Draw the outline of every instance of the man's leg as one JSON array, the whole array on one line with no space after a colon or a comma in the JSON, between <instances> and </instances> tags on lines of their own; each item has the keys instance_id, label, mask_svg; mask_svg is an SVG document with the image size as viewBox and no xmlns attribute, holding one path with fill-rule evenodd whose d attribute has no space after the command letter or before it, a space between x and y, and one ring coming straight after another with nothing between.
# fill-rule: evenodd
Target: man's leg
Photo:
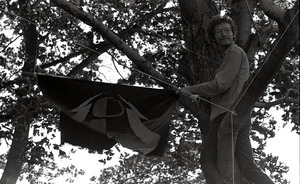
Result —
<instances>
[{"instance_id":1,"label":"man's leg","mask_svg":"<svg viewBox=\"0 0 300 184\"><path fill-rule=\"evenodd\" d=\"M220 124L224 116L220 116L216 118L216 119L212 124L207 135L203 144L203 148L202 148L200 161L202 170L204 175L207 182L207 184L224 184L216 166L217 150L217 136Z\"/></svg>"},{"instance_id":2,"label":"man's leg","mask_svg":"<svg viewBox=\"0 0 300 184\"><path fill-rule=\"evenodd\" d=\"M235 153L238 163L242 172L247 179L255 183L256 184L274 184L274 183L254 162L253 156L252 149L249 136L250 126L250 120L249 118L249 122L245 122L242 126L240 130L238 135L236 144Z\"/></svg>"}]
</instances>

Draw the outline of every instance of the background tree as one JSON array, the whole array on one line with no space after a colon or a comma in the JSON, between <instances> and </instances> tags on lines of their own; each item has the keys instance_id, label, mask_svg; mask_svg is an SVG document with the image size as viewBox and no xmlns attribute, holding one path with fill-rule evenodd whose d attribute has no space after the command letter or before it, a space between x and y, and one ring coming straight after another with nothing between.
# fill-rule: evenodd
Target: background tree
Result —
<instances>
[{"instance_id":1,"label":"background tree","mask_svg":"<svg viewBox=\"0 0 300 184\"><path fill-rule=\"evenodd\" d=\"M15 30L10 37L1 32L1 95L1 138L12 141L6 159L2 156L5 166L1 182L14 184L22 172L33 173L35 164L45 168L55 165L52 161L53 151L46 149L51 146L51 136L56 130L58 113L42 100L33 75L34 71L57 75L66 75L78 78L99 81L104 74L101 64L103 61L99 56L105 53L109 54L113 63L129 69L132 73L118 81L121 83L136 84L153 87L158 83L167 89L171 87L160 81L166 81L178 87L211 80L220 62L220 57L217 53L216 46L208 43L204 30L207 20L221 10L232 17L237 22L239 31L237 42L246 52L251 63L252 76L237 107L238 118L243 120L243 113L252 110L253 127L251 137L261 145L254 152L259 164L262 168L270 171L272 177L279 183L288 183L281 175L289 170L273 156L264 154L264 147L268 138L273 137L276 121L271 118L270 122L265 122L270 107L274 105L285 111L284 121L294 124L293 130L298 131L299 127L298 93L299 71L297 64L299 38L298 1L287 2L262 0L226 1L193 0L189 1L136 1L131 0L117 1L86 1L76 0L69 2L58 0L47 1L43 0L32 1L21 0L14 2L0 2L1 9L0 14L2 22L1 29ZM166 183L174 181L204 183L204 178L199 167L199 161L202 138L208 130L208 104L203 102L198 106L191 102L188 97L182 96L171 123L170 144L164 157L156 158L146 158L140 155L122 157L121 166L104 171L98 180L102 182L106 181L130 183L135 182L151 183L155 182ZM230 167L231 162L226 162L231 156L230 150L226 150L227 145L219 145L221 150L218 162L223 175L230 178L231 172L226 173L224 169ZM37 141L28 137L31 129L35 136L46 137ZM220 134L226 144L231 144L231 139L226 139L226 134ZM155 77L158 81L154 82L152 78L137 71L137 69ZM20 39L21 44L16 48L12 47L13 43ZM228 132L225 124L221 132ZM71 165L66 171L75 170ZM236 174L238 183L241 178ZM37 181L29 176L28 180ZM46 129L46 133L42 133L41 129ZM109 159L112 152L107 152ZM73 171L79 174L83 171ZM59 150L58 145L53 147ZM145 176L146 171L151 173Z\"/></svg>"}]
</instances>

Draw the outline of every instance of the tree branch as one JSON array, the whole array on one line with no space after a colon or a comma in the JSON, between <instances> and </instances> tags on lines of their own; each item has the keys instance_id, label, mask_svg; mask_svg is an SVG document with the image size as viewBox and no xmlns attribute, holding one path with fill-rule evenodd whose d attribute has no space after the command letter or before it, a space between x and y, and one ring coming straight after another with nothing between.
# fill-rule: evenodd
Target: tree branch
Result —
<instances>
[{"instance_id":1,"label":"tree branch","mask_svg":"<svg viewBox=\"0 0 300 184\"><path fill-rule=\"evenodd\" d=\"M261 40L258 39L258 37L253 35L252 38L253 36L252 40L250 37L249 42L249 44L247 53L249 61L249 64L252 65L255 61L255 55L257 52L261 47L265 47L269 41L269 36L271 33L278 32L278 27L277 25L269 24L268 25L262 26L258 31L257 35L258 33L260 36Z\"/></svg>"},{"instance_id":2,"label":"tree branch","mask_svg":"<svg viewBox=\"0 0 300 184\"><path fill-rule=\"evenodd\" d=\"M286 23L283 25L291 25L288 27L280 27L279 31L280 33L271 48L271 51L267 54L263 63L249 80L247 85L246 83L244 87L244 91L241 97L236 103L236 109L242 112L243 111L247 113L250 112L256 101L263 93L267 87L269 81L273 79L276 74L280 69L284 63L287 56L294 44L294 40L299 38L298 25L299 27L299 18L298 14L299 12L299 8L296 4L293 9L294 14L289 15L289 18L286 17Z\"/></svg>"},{"instance_id":3,"label":"tree branch","mask_svg":"<svg viewBox=\"0 0 300 184\"><path fill-rule=\"evenodd\" d=\"M88 14L80 10L75 6L67 2L61 1L63 0L59 0L57 1L51 1L55 4L69 13L73 16L81 20L87 24L93 27L93 24L97 22L101 24L103 24L101 22L96 19L95 19ZM122 40L119 38L125 38L135 33L134 29L135 30L136 30L140 29L142 24L143 24L157 14L163 12L164 8L168 1L166 0L160 4L157 8L149 13L144 15L138 22L138 23L127 29L120 31L118 35L119 35L117 39ZM111 42L109 38L108 41L104 41L100 43L96 49L95 49L98 54L98 56L105 52L113 46L117 46L115 44ZM79 72L90 63L93 61L92 58L97 58L94 53L93 56L94 57L90 57L75 67L74 68L69 74L69 76L77 74ZM109 33L109 31L113 34L111 31L106 28L105 32ZM76 12L72 12L73 8L75 8ZM101 34L105 37L105 34L102 33L98 31ZM98 25L94 25L95 28ZM104 25L101 26L104 28ZM118 43L119 44L117 40L116 43ZM125 51L120 50L123 52ZM88 17L85 16L90 16Z\"/></svg>"},{"instance_id":4,"label":"tree branch","mask_svg":"<svg viewBox=\"0 0 300 184\"><path fill-rule=\"evenodd\" d=\"M84 54L82 53L86 52L87 49L82 49L84 50L81 50L77 52L71 53L65 57L58 60L56 60L52 62L41 65L40 68L44 69L55 65L61 63L65 62L71 59L71 58L76 57L81 54Z\"/></svg>"},{"instance_id":5,"label":"tree branch","mask_svg":"<svg viewBox=\"0 0 300 184\"><path fill-rule=\"evenodd\" d=\"M261 102L256 102L254 106L258 108L262 108L269 109L274 106L277 105L285 103L297 103L298 105L299 101L299 97L297 98L287 98L283 97L285 98L281 98L275 101L265 103Z\"/></svg>"},{"instance_id":6,"label":"tree branch","mask_svg":"<svg viewBox=\"0 0 300 184\"><path fill-rule=\"evenodd\" d=\"M284 21L284 16L286 11L281 8L273 3L271 0L259 0L260 4L260 7L264 12L267 16L274 20L278 23L280 24L281 23Z\"/></svg>"},{"instance_id":7,"label":"tree branch","mask_svg":"<svg viewBox=\"0 0 300 184\"><path fill-rule=\"evenodd\" d=\"M181 161L187 163L185 164L189 164L193 166L193 167L197 167L198 165L198 163L196 163L190 160L189 159L177 154L173 153L169 153L172 157L173 158L174 158ZM167 159L166 157L165 159Z\"/></svg>"},{"instance_id":8,"label":"tree branch","mask_svg":"<svg viewBox=\"0 0 300 184\"><path fill-rule=\"evenodd\" d=\"M7 44L0 52L4 52L9 46L10 45L22 36L20 35L18 36Z\"/></svg>"},{"instance_id":9,"label":"tree branch","mask_svg":"<svg viewBox=\"0 0 300 184\"><path fill-rule=\"evenodd\" d=\"M254 106L259 108L263 108L268 109L272 107L273 106L285 103L294 103L299 104L299 96L296 98L290 98L289 96L290 92L294 91L295 93L299 94L299 92L298 91L293 89L289 89L286 93L284 97L279 99L272 102L265 103L261 102L256 102Z\"/></svg>"},{"instance_id":10,"label":"tree branch","mask_svg":"<svg viewBox=\"0 0 300 184\"><path fill-rule=\"evenodd\" d=\"M115 69L119 75L124 81L125 79L120 72L117 67L116 62L118 63L117 59L112 55L109 55L112 57L112 61Z\"/></svg>"}]
</instances>

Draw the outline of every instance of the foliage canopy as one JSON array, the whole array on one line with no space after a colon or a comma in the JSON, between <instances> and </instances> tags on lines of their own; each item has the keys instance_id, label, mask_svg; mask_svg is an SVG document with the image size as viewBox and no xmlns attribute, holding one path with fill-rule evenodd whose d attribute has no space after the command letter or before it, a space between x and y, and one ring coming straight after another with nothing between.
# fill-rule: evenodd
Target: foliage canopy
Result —
<instances>
[{"instance_id":1,"label":"foliage canopy","mask_svg":"<svg viewBox=\"0 0 300 184\"><path fill-rule=\"evenodd\" d=\"M0 77L0 128L0 145L6 142L10 145L17 136L22 140L26 139L25 146L19 151L18 162L22 163L21 171L18 175L20 180L25 178L32 183L40 183L39 177L45 177L51 179L71 173L68 182L72 183L78 175L84 175L84 171L71 165L63 168L57 168L54 158L58 156L64 159L72 158L72 153L66 153L53 141L58 135L58 111L44 101L32 73L37 72L96 81L106 81L108 76L107 67L112 68L118 76L118 83L151 87L158 87L157 82L147 75L140 72L139 67L90 26L84 23L47 0L22 0L18 1L0 1L0 40ZM166 1L158 0L104 0L100 2L93 0L71 0L70 2L81 10L102 22L107 28L111 30L128 45L139 53L157 71L167 78L169 83L181 87L192 83L186 73L182 73L183 61L187 54L191 54L198 49L203 49L185 45L187 41L185 37L186 31L197 32L198 27L183 27L184 22L178 2L173 0ZM195 183L204 183L204 178L199 166L199 162L202 139L197 118L184 108L178 105L172 119L169 140L169 146L164 157L158 158L149 158L138 155L129 155L122 153L119 166L103 169L99 175L92 178L90 182L110 183L168 183L172 182ZM252 127L251 138L259 144L254 150L255 159L262 169L267 170L275 181L279 183L289 183L282 175L288 171L288 167L279 161L277 157L263 153L267 140L275 136L275 130L278 125L276 121L269 112L272 106L284 112L282 117L286 124L293 124L293 132L299 133L299 55L299 49L296 43L285 60L284 64L256 104L256 108L252 112ZM275 39L278 38L280 25L273 18L265 14L257 1L251 1L253 9L253 24L249 36L249 40L258 40L259 44L249 41L243 46L249 56L252 72L255 73L271 49ZM226 6L222 1L216 1L218 8L222 9L224 13L233 17L237 14L228 1ZM296 5L296 1L287 1L273 0L274 4L281 9L291 9ZM4 170L10 157L6 152L0 156L0 168ZM202 76L207 79L211 78L219 65L211 63L207 64L210 75ZM112 150L102 152L108 156L102 162L109 160L113 155ZM217 56L209 60L218 60ZM199 54L198 58L207 57ZM237 26L243 26L239 21ZM121 74L119 70L127 71Z\"/></svg>"}]
</instances>

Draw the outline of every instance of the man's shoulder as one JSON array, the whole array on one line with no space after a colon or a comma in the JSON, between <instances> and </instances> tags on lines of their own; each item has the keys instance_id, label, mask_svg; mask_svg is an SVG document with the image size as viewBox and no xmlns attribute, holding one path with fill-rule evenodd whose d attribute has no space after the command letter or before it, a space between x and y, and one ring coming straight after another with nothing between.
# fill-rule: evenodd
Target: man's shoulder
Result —
<instances>
[{"instance_id":1,"label":"man's shoulder","mask_svg":"<svg viewBox=\"0 0 300 184\"><path fill-rule=\"evenodd\" d=\"M244 50L239 46L237 44L233 44L228 51L229 54L230 52L233 53L243 56L246 56L246 54Z\"/></svg>"},{"instance_id":2,"label":"man's shoulder","mask_svg":"<svg viewBox=\"0 0 300 184\"><path fill-rule=\"evenodd\" d=\"M236 43L232 45L231 50L235 50L236 51L245 53L245 51L242 47L238 46Z\"/></svg>"},{"instance_id":3,"label":"man's shoulder","mask_svg":"<svg viewBox=\"0 0 300 184\"><path fill-rule=\"evenodd\" d=\"M235 50L241 52L245 52L241 47L236 44L233 44L231 48L231 50Z\"/></svg>"}]
</instances>

